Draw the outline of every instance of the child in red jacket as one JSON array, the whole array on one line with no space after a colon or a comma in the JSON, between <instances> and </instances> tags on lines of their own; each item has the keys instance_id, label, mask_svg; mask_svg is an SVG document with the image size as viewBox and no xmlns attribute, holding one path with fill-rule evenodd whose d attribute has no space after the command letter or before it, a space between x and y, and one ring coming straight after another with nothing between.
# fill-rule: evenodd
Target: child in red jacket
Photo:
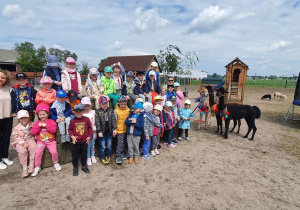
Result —
<instances>
[{"instance_id":1,"label":"child in red jacket","mask_svg":"<svg viewBox=\"0 0 300 210\"><path fill-rule=\"evenodd\" d=\"M45 76L41 78L40 83L41 83L43 87L42 90L39 90L36 95L35 101L37 104L38 105L46 105L48 106L53 103L56 99L56 90L52 89L51 87L53 82L51 78L47 76Z\"/></svg>"}]
</instances>

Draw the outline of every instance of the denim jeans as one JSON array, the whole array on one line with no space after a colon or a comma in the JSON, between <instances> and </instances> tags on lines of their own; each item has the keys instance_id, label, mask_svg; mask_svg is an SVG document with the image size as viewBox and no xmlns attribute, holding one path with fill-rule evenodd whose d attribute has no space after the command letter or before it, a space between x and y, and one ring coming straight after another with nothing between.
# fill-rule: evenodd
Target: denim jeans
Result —
<instances>
[{"instance_id":1,"label":"denim jeans","mask_svg":"<svg viewBox=\"0 0 300 210\"><path fill-rule=\"evenodd\" d=\"M87 148L87 158L91 158L91 156L95 156L95 143L96 133L94 133L91 138Z\"/></svg>"},{"instance_id":2,"label":"denim jeans","mask_svg":"<svg viewBox=\"0 0 300 210\"><path fill-rule=\"evenodd\" d=\"M165 143L168 143L169 146L172 142L171 139L172 141L172 133L173 135L172 129L168 130L165 130L166 134Z\"/></svg>"},{"instance_id":3,"label":"denim jeans","mask_svg":"<svg viewBox=\"0 0 300 210\"><path fill-rule=\"evenodd\" d=\"M143 134L143 155L147 155L149 152L149 150L151 142L151 137L150 135L149 140L146 140L146 138Z\"/></svg>"},{"instance_id":4,"label":"denim jeans","mask_svg":"<svg viewBox=\"0 0 300 210\"><path fill-rule=\"evenodd\" d=\"M99 155L100 159L105 159L105 157L109 157L111 156L112 146L112 134L108 133L103 133L103 137L99 138L101 137L98 138L98 143Z\"/></svg>"}]
</instances>

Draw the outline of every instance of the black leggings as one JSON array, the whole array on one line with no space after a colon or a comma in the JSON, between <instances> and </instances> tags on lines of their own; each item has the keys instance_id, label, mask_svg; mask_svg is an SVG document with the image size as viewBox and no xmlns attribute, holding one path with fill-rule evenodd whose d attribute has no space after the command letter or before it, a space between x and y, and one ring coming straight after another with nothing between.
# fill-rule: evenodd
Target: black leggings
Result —
<instances>
[{"instance_id":1,"label":"black leggings","mask_svg":"<svg viewBox=\"0 0 300 210\"><path fill-rule=\"evenodd\" d=\"M87 146L89 145L85 143L87 142L84 142L80 143L72 144L72 163L74 168L78 168L78 161L79 155L81 159L81 163L82 167L85 167L87 164Z\"/></svg>"},{"instance_id":2,"label":"black leggings","mask_svg":"<svg viewBox=\"0 0 300 210\"><path fill-rule=\"evenodd\" d=\"M7 118L0 119L0 161L2 161L2 158L8 158L8 153L10 141L11 131L12 133L13 118L11 117Z\"/></svg>"},{"instance_id":3,"label":"black leggings","mask_svg":"<svg viewBox=\"0 0 300 210\"><path fill-rule=\"evenodd\" d=\"M185 130L185 137L188 137L188 129L183 129L179 128L178 133L178 137L181 137L182 135L183 130Z\"/></svg>"}]
</instances>

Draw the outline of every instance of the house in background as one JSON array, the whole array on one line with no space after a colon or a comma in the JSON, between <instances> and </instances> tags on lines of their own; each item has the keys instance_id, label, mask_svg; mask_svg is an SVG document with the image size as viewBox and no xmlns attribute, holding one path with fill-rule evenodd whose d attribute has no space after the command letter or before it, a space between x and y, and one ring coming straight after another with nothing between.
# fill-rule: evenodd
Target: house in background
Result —
<instances>
[{"instance_id":1,"label":"house in background","mask_svg":"<svg viewBox=\"0 0 300 210\"><path fill-rule=\"evenodd\" d=\"M21 67L20 65L16 64L16 62L19 57L19 55L17 51L12 50L0 49L0 68L6 70L10 71L11 72L16 72L20 71Z\"/></svg>"},{"instance_id":2,"label":"house in background","mask_svg":"<svg viewBox=\"0 0 300 210\"><path fill-rule=\"evenodd\" d=\"M153 62L157 62L156 56L154 55L140 55L138 56L120 56L108 57L105 62L104 61L98 69L98 72L99 70L101 77L104 73L104 68L118 62L120 62L123 67L125 68L126 72L131 71L135 74L134 75L139 71L142 70L145 72L147 72L150 68L151 70L151 63ZM159 66L158 67L160 73L161 71L161 70Z\"/></svg>"}]
</instances>

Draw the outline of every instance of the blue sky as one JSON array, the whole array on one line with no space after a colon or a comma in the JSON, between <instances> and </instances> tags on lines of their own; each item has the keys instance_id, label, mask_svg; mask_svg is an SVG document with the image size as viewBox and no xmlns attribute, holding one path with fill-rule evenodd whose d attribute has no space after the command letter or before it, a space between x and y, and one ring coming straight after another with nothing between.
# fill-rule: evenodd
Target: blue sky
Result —
<instances>
[{"instance_id":1,"label":"blue sky","mask_svg":"<svg viewBox=\"0 0 300 210\"><path fill-rule=\"evenodd\" d=\"M157 55L160 49L165 49L169 44L176 45L184 52L192 50L196 52L200 60L195 69L206 71L210 74L216 73L225 75L225 65L238 57L249 66L249 75L279 75L298 74L300 67L300 0L278 0L266 1L256 0L248 1L244 0L234 1L225 0L203 1L149 0L141 1L123 0L109 1L75 0L31 0L25 1L1 0L0 5L1 13L0 48L7 49L12 49L15 43L27 41L31 42L37 47L43 45L48 48L53 47L69 50L77 54L79 63L83 60L89 61L90 66L96 66L102 58L110 56L153 54Z\"/></svg>"}]
</instances>

